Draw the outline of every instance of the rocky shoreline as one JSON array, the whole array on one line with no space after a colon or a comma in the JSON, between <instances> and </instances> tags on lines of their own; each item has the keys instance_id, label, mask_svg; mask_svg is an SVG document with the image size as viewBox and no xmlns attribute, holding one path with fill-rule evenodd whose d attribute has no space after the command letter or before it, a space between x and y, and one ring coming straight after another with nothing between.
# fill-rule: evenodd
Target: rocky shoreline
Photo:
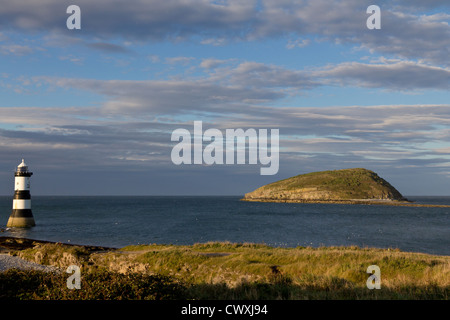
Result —
<instances>
[{"instance_id":1,"label":"rocky shoreline","mask_svg":"<svg viewBox=\"0 0 450 320\"><path fill-rule=\"evenodd\" d=\"M59 243L50 241L38 240L24 238L6 237L0 236L0 272L6 271L10 269L29 270L37 270L51 272L62 272L62 269L55 266L41 264L31 261L29 261L20 257L20 252L24 250L47 244L58 244L65 247L82 247L90 253L114 250L113 248L102 247L98 246L82 245Z\"/></svg>"},{"instance_id":2,"label":"rocky shoreline","mask_svg":"<svg viewBox=\"0 0 450 320\"><path fill-rule=\"evenodd\" d=\"M386 200L303 200L283 199L261 198L242 198L241 201L256 202L268 202L285 203L318 204L347 204L370 205L380 205L397 206L420 207L439 207L446 208L450 207L450 205L424 204L419 204L408 201Z\"/></svg>"},{"instance_id":3,"label":"rocky shoreline","mask_svg":"<svg viewBox=\"0 0 450 320\"><path fill-rule=\"evenodd\" d=\"M90 252L94 252L112 250L116 248L105 247L101 246L83 245L63 243L50 241L14 237L0 236L0 253L6 254L10 254L19 251L27 249L33 248L38 245L47 244L59 244L64 246L73 247L82 247Z\"/></svg>"},{"instance_id":4,"label":"rocky shoreline","mask_svg":"<svg viewBox=\"0 0 450 320\"><path fill-rule=\"evenodd\" d=\"M60 272L61 269L53 266L49 266L43 265L28 261L19 257L13 256L6 254L0 254L0 272L6 271L11 269L26 270L35 270L47 272Z\"/></svg>"}]
</instances>

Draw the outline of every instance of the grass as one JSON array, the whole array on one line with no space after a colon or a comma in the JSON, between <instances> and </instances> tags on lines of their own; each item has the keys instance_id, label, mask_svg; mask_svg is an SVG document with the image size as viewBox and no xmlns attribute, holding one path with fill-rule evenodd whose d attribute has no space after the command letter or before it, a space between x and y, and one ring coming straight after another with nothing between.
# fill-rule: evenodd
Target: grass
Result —
<instances>
[{"instance_id":1,"label":"grass","mask_svg":"<svg viewBox=\"0 0 450 320\"><path fill-rule=\"evenodd\" d=\"M274 248L262 244L217 242L188 245L149 245L131 246L105 252L90 252L82 247L70 247L59 244L46 244L18 252L20 256L39 263L46 262L64 268L71 264L82 266L82 288L74 299L218 299L426 299L448 299L450 290L450 257L404 252L397 250L351 247L320 247ZM65 293L65 284L68 274L58 275L38 273L29 273L27 283L21 287L30 289L26 293L20 291L14 296L13 291L7 291L16 298L49 299L71 298L70 293ZM365 271L369 265L378 265L381 271L381 290L369 290L365 284L370 275ZM18 272L7 276L23 279L23 273ZM35 286L45 279L46 289ZM4 273L0 279L0 287L6 281ZM145 292L142 288L154 288ZM36 276L42 280L35 281Z\"/></svg>"},{"instance_id":2,"label":"grass","mask_svg":"<svg viewBox=\"0 0 450 320\"><path fill-rule=\"evenodd\" d=\"M150 300L181 299L185 296L184 292L185 288L170 278L159 275L144 275L137 273L132 273L122 274L100 269L98 270L92 270L82 275L82 286L80 290L69 290L66 285L68 274L37 271L23 271L12 269L0 274L0 299L43 300Z\"/></svg>"},{"instance_id":3,"label":"grass","mask_svg":"<svg viewBox=\"0 0 450 320\"><path fill-rule=\"evenodd\" d=\"M321 195L327 199L341 200L362 199L391 199L404 200L403 196L391 185L385 180L378 176L375 172L361 168L354 168L350 169L335 170L316 172L298 175L290 178L281 180L264 186L246 195L246 198L251 197L293 199L292 196L297 194L300 195L305 192L310 193L326 191L327 195Z\"/></svg>"}]
</instances>

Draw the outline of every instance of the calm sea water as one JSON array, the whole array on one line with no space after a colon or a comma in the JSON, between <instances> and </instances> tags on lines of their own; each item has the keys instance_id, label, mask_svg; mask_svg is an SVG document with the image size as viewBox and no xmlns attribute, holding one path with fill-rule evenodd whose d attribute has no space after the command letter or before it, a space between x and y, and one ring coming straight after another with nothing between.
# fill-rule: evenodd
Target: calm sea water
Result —
<instances>
[{"instance_id":1,"label":"calm sea water","mask_svg":"<svg viewBox=\"0 0 450 320\"><path fill-rule=\"evenodd\" d=\"M404 251L411 251L445 255L450 255L450 208L434 208L352 205L263 203L239 201L240 197L60 197L35 196L32 199L33 213L36 223L35 227L28 229L13 229L0 233L0 236L24 237L33 239L115 247L137 244L164 243L169 244L189 244L211 241L251 242L283 247L310 246L314 247L325 246L357 245L363 247L398 248ZM4 229L12 208L12 197L0 197L0 227ZM408 197L418 203L450 204L450 197Z\"/></svg>"}]
</instances>

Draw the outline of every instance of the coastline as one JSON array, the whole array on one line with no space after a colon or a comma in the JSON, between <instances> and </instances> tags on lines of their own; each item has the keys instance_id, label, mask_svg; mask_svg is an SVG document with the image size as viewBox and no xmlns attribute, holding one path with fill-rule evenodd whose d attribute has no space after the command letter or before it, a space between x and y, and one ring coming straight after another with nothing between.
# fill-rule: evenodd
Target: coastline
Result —
<instances>
[{"instance_id":1,"label":"coastline","mask_svg":"<svg viewBox=\"0 0 450 320\"><path fill-rule=\"evenodd\" d=\"M448 300L450 292L450 257L416 252L404 252L397 249L364 248L355 246L278 248L262 244L218 242L197 243L192 245L169 245L159 244L135 245L119 248L79 245L20 238L0 237L0 246L4 251L2 256L9 258L9 269L0 271L0 286L7 288L7 292L0 292L0 299L59 300L139 300L143 299L158 300L358 300L414 300L419 299ZM73 265L80 267L82 279L81 290L68 290L66 284L69 276L64 270ZM381 290L369 290L367 286L367 268L373 265L379 266L382 277ZM42 268L21 268L26 262L56 269L62 272L43 272Z\"/></svg>"},{"instance_id":2,"label":"coastline","mask_svg":"<svg viewBox=\"0 0 450 320\"><path fill-rule=\"evenodd\" d=\"M118 248L107 247L103 246L87 245L72 244L52 241L31 239L27 238L16 237L2 236L0 234L0 254L9 254L28 249L32 249L38 246L47 245L60 245L70 247L82 247L91 252L98 252L111 250L115 250Z\"/></svg>"},{"instance_id":3,"label":"coastline","mask_svg":"<svg viewBox=\"0 0 450 320\"><path fill-rule=\"evenodd\" d=\"M119 253L123 252L123 248L146 246L168 247L191 248L196 246L207 245L213 243L223 243L235 245L245 245L262 246L274 249L285 249L287 250L299 248L309 248L315 250L322 250L328 248L339 248L344 249L349 248L353 249L358 248L362 250L371 250L391 252L394 251L412 254L417 254L440 257L450 257L450 255L434 253L430 253L417 251L404 251L394 247L385 248L379 247L360 247L356 245L341 245L310 247L296 246L298 247L282 247L272 246L261 243L253 243L247 242L241 243L224 241L226 242L219 242L210 241L191 244L159 244L153 243L145 244L129 245L122 247L114 247L100 246L88 244L80 244L64 242L41 240L17 237L4 236L0 235L0 254L16 256L22 251L27 251L47 246L58 246L62 248L74 249L81 248L86 252L90 254L95 253L115 252ZM215 255L215 253L210 254Z\"/></svg>"},{"instance_id":4,"label":"coastline","mask_svg":"<svg viewBox=\"0 0 450 320\"><path fill-rule=\"evenodd\" d=\"M263 202L286 203L313 204L335 204L368 205L379 205L396 206L419 207L431 207L450 208L450 205L426 204L420 204L414 203L410 201L386 200L323 200L301 200L285 199L259 198L243 198L239 201L256 202Z\"/></svg>"}]
</instances>

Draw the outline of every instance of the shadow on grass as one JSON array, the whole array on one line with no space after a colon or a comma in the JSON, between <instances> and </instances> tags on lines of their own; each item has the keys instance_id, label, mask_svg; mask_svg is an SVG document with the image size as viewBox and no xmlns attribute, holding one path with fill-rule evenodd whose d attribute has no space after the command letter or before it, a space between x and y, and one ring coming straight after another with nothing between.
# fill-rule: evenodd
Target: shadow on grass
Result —
<instances>
[{"instance_id":1,"label":"shadow on grass","mask_svg":"<svg viewBox=\"0 0 450 320\"><path fill-rule=\"evenodd\" d=\"M190 284L182 283L173 278L159 275L145 275L137 273L131 273L123 274L101 270L91 271L83 274L81 281L81 290L68 290L66 281L70 274L35 271L22 271L13 269L0 273L0 299L47 300L322 300L326 299L349 300L370 300L375 299L392 300L397 299L448 300L450 288L433 285L394 288L385 288L370 290L365 287L355 286L353 282L341 278L331 277L316 283L293 284L289 278L282 275L275 275L266 282L242 283L231 288L224 283L212 284Z\"/></svg>"},{"instance_id":2,"label":"shadow on grass","mask_svg":"<svg viewBox=\"0 0 450 320\"><path fill-rule=\"evenodd\" d=\"M189 288L189 292L195 299L204 300L214 299L221 300L448 300L449 290L433 286L423 287L407 287L396 289L396 290L385 288L378 290L370 290L366 288L331 287L315 286L311 285L307 286L303 286L290 284L251 283L247 284L242 284L234 288L230 288L223 284L202 284L194 285Z\"/></svg>"}]
</instances>

